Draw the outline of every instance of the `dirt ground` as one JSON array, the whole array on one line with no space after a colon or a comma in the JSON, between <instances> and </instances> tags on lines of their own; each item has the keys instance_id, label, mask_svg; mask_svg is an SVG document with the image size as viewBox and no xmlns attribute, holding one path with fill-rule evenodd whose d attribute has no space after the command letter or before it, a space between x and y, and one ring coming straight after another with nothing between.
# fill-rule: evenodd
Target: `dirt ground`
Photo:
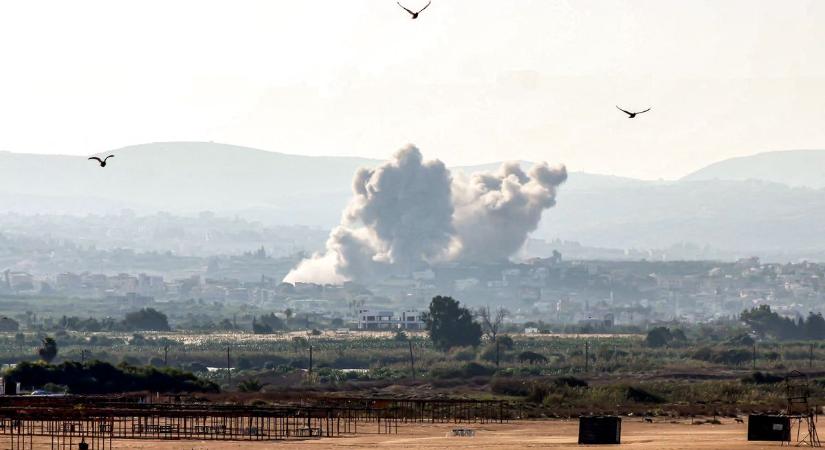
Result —
<instances>
[{"instance_id":1,"label":"dirt ground","mask_svg":"<svg viewBox=\"0 0 825 450\"><path fill-rule=\"evenodd\" d=\"M529 448L558 449L578 447L577 442L578 421L573 420L539 420L535 421L518 421L505 424L466 425L476 431L475 437L450 437L452 428L464 425L422 424L399 426L398 434L374 434L375 430L359 425L359 435L352 437L327 438L299 441L271 442L170 441L113 441L113 449L212 450L281 448L314 450L319 449L357 449L373 447L391 449L436 449L451 448L480 450L485 449L512 449ZM771 449L780 447L779 443L763 442L746 442L746 424L737 424L731 419L724 419L722 425L692 425L689 420L675 423L662 419L650 424L638 418L624 418L622 426L622 444L606 448L653 449L671 450L682 449ZM0 448L8 448L8 443L3 442Z\"/></svg>"}]
</instances>

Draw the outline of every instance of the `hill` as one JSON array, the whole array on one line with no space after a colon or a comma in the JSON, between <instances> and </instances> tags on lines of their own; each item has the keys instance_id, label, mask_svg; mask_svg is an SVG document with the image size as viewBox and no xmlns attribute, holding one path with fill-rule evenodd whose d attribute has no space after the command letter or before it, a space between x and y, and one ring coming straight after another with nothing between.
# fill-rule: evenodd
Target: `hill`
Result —
<instances>
[{"instance_id":1,"label":"hill","mask_svg":"<svg viewBox=\"0 0 825 450\"><path fill-rule=\"evenodd\" d=\"M208 142L170 142L144 144L121 148L107 153L116 155L103 170L82 156L41 155L0 152L0 206L4 210L26 213L105 214L128 208L141 212L165 211L187 213L209 210L217 212L238 214L281 224L301 224L331 227L339 221L341 211L350 197L352 177L358 168L378 165L382 161L352 157L315 157L285 154L244 147ZM610 184L615 177L585 175L571 179L572 187L581 181L588 185ZM463 168L467 172L497 168L499 163Z\"/></svg>"},{"instance_id":2,"label":"hill","mask_svg":"<svg viewBox=\"0 0 825 450\"><path fill-rule=\"evenodd\" d=\"M682 179L687 181L710 180L716 179L741 181L748 180L760 180L784 184L794 187L807 187L815 189L825 188L825 150L792 150L788 151L777 151L762 153L750 156L727 159L710 165L686 176Z\"/></svg>"},{"instance_id":3,"label":"hill","mask_svg":"<svg viewBox=\"0 0 825 450\"><path fill-rule=\"evenodd\" d=\"M344 157L312 157L291 155L223 144L195 142L176 142L138 145L112 151L116 156L104 170L82 157L0 153L0 201L17 203L18 208L35 212L40 204L51 213L103 213L130 207L140 212L159 210L182 212L209 210L224 212L261 209L283 216L289 222L313 222L325 219L316 216L317 206L309 206L306 202L325 201L338 205L348 196L352 175L357 168L377 164L373 160Z\"/></svg>"},{"instance_id":4,"label":"hill","mask_svg":"<svg viewBox=\"0 0 825 450\"><path fill-rule=\"evenodd\" d=\"M337 224L350 195L352 175L360 167L377 165L379 161L361 158L298 156L214 143L183 142L146 144L118 149L106 170L81 157L20 154L0 152L0 211L25 213L110 214L129 207L139 213L166 211L180 214L209 210L226 215L235 215L276 225L307 225L329 228ZM721 162L676 181L646 181L610 176L571 172L567 183L560 187L557 207L547 211L534 237L550 239L559 238L607 248L661 249L686 243L720 249L741 256L770 253L780 259L825 259L825 196L822 191L799 185L825 186L825 181L816 182L816 175L825 165L815 164L825 151L777 152ZM454 168L466 172L494 169L498 164ZM786 184L757 180L761 177L784 180L781 174L797 175ZM764 168L772 163L776 168L772 173Z\"/></svg>"}]
</instances>

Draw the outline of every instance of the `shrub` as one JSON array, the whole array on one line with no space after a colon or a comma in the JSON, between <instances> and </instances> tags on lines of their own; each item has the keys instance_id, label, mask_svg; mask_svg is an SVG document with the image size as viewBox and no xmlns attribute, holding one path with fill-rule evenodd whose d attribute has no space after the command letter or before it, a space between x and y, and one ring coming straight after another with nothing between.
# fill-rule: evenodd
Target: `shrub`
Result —
<instances>
[{"instance_id":1,"label":"shrub","mask_svg":"<svg viewBox=\"0 0 825 450\"><path fill-rule=\"evenodd\" d=\"M665 400L661 397L657 395L640 388L630 386L626 390L625 397L629 400L640 403L664 403Z\"/></svg>"},{"instance_id":2,"label":"shrub","mask_svg":"<svg viewBox=\"0 0 825 450\"><path fill-rule=\"evenodd\" d=\"M239 383L238 386L239 391L244 392L259 392L264 388L264 384L255 379L247 379L249 380L244 380Z\"/></svg>"},{"instance_id":3,"label":"shrub","mask_svg":"<svg viewBox=\"0 0 825 450\"><path fill-rule=\"evenodd\" d=\"M668 328L664 327L655 327L649 331L646 337L645 342L648 347L657 348L666 346L673 340L673 336L671 332Z\"/></svg>"},{"instance_id":4,"label":"shrub","mask_svg":"<svg viewBox=\"0 0 825 450\"><path fill-rule=\"evenodd\" d=\"M556 378L553 382L553 384L558 387L571 387L575 388L580 387L589 387L588 383L584 380L571 376L563 376Z\"/></svg>"},{"instance_id":5,"label":"shrub","mask_svg":"<svg viewBox=\"0 0 825 450\"><path fill-rule=\"evenodd\" d=\"M267 370L274 370L279 367L286 365L289 361L288 359L274 355L270 355L271 359L267 361L263 364L263 368Z\"/></svg>"},{"instance_id":6,"label":"shrub","mask_svg":"<svg viewBox=\"0 0 825 450\"><path fill-rule=\"evenodd\" d=\"M464 365L462 369L465 377L469 377L488 376L492 375L495 371L495 369L475 362L469 362Z\"/></svg>"},{"instance_id":7,"label":"shrub","mask_svg":"<svg viewBox=\"0 0 825 450\"><path fill-rule=\"evenodd\" d=\"M158 367L162 367L166 365L164 359L159 357L156 356L149 358L148 365Z\"/></svg>"},{"instance_id":8,"label":"shrub","mask_svg":"<svg viewBox=\"0 0 825 450\"><path fill-rule=\"evenodd\" d=\"M191 362L185 366L187 371L189 371L195 373L199 373L208 372L208 367L204 364L197 362Z\"/></svg>"},{"instance_id":9,"label":"shrub","mask_svg":"<svg viewBox=\"0 0 825 450\"><path fill-rule=\"evenodd\" d=\"M430 369L429 373L430 377L437 379L457 379L470 378L484 376L489 376L496 372L494 368L474 362L469 362L460 366L453 364L444 364L436 366Z\"/></svg>"},{"instance_id":10,"label":"shrub","mask_svg":"<svg viewBox=\"0 0 825 450\"><path fill-rule=\"evenodd\" d=\"M23 386L30 387L44 386L50 383L65 385L72 394L105 394L140 391L163 392L218 392L218 386L211 382L199 379L190 373L171 368L139 367L123 364L116 367L108 363L99 361L91 361L83 363L68 361L57 365L52 365L41 363L22 362L6 373L6 381L11 383L20 382Z\"/></svg>"},{"instance_id":11,"label":"shrub","mask_svg":"<svg viewBox=\"0 0 825 450\"><path fill-rule=\"evenodd\" d=\"M449 357L457 361L473 361L476 357L476 350L472 347L457 347L450 350Z\"/></svg>"},{"instance_id":12,"label":"shrub","mask_svg":"<svg viewBox=\"0 0 825 450\"><path fill-rule=\"evenodd\" d=\"M752 360L752 352L744 349L728 349L720 352L714 362L732 365L741 365Z\"/></svg>"},{"instance_id":13,"label":"shrub","mask_svg":"<svg viewBox=\"0 0 825 450\"><path fill-rule=\"evenodd\" d=\"M249 359L245 357L239 357L235 365L238 370L248 370L253 368L253 364L250 359Z\"/></svg>"},{"instance_id":14,"label":"shrub","mask_svg":"<svg viewBox=\"0 0 825 450\"><path fill-rule=\"evenodd\" d=\"M530 386L523 379L506 377L494 377L490 384L491 392L501 395L517 396L521 396L523 397L528 395L530 391Z\"/></svg>"},{"instance_id":15,"label":"shrub","mask_svg":"<svg viewBox=\"0 0 825 450\"><path fill-rule=\"evenodd\" d=\"M501 335L496 338L496 341L499 345L502 350L506 349L507 350L513 350L514 342L511 336L507 335Z\"/></svg>"},{"instance_id":16,"label":"shrub","mask_svg":"<svg viewBox=\"0 0 825 450\"><path fill-rule=\"evenodd\" d=\"M527 397L527 400L534 403L542 403L546 397L550 394L550 388L546 384L538 382L530 383L529 390Z\"/></svg>"},{"instance_id":17,"label":"shrub","mask_svg":"<svg viewBox=\"0 0 825 450\"><path fill-rule=\"evenodd\" d=\"M525 351L520 353L517 357L520 363L528 362L530 364L546 364L548 360L546 357L538 353L530 351Z\"/></svg>"},{"instance_id":18,"label":"shrub","mask_svg":"<svg viewBox=\"0 0 825 450\"><path fill-rule=\"evenodd\" d=\"M751 384L773 384L783 382L785 378L781 376L776 375L765 372L755 372L751 374L742 378L741 381L742 383Z\"/></svg>"},{"instance_id":19,"label":"shrub","mask_svg":"<svg viewBox=\"0 0 825 450\"><path fill-rule=\"evenodd\" d=\"M753 345L755 341L752 337L747 334L743 333L735 336L731 338L727 341L728 345L735 346L745 346L749 347Z\"/></svg>"}]
</instances>

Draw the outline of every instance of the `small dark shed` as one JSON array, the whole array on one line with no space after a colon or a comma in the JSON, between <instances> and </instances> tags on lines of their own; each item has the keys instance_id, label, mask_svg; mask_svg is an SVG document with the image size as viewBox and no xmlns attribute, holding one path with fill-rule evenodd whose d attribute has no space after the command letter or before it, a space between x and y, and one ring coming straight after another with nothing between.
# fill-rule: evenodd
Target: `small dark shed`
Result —
<instances>
[{"instance_id":1,"label":"small dark shed","mask_svg":"<svg viewBox=\"0 0 825 450\"><path fill-rule=\"evenodd\" d=\"M790 419L788 416L776 415L749 415L748 424L748 441L791 441Z\"/></svg>"},{"instance_id":2,"label":"small dark shed","mask_svg":"<svg viewBox=\"0 0 825 450\"><path fill-rule=\"evenodd\" d=\"M621 438L621 418L617 416L581 416L579 420L579 431L578 444L620 444Z\"/></svg>"}]
</instances>

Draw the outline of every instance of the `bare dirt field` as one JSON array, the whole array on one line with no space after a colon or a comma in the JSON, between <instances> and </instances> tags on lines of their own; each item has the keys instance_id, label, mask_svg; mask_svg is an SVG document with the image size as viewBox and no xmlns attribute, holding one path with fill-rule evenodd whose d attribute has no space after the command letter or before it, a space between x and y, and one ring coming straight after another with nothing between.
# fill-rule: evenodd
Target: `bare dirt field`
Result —
<instances>
[{"instance_id":1,"label":"bare dirt field","mask_svg":"<svg viewBox=\"0 0 825 450\"><path fill-rule=\"evenodd\" d=\"M538 420L513 422L506 424L436 425L422 424L399 426L398 434L377 434L366 425L359 425L359 435L354 437L325 438L312 440L276 442L167 441L113 441L113 449L213 450L281 448L298 449L356 449L367 448L408 449L441 449L445 448L482 449L509 449L532 448L552 449L577 448L577 420ZM646 423L637 418L625 418L622 425L622 445L605 448L650 449L674 450L682 449L772 449L780 447L779 443L746 441L746 424L736 424L732 419L724 419L722 425L692 425L688 419L672 423L663 419L652 424ZM454 437L449 435L453 428L464 426L475 429L476 437ZM9 448L1 444L0 448Z\"/></svg>"}]
</instances>

